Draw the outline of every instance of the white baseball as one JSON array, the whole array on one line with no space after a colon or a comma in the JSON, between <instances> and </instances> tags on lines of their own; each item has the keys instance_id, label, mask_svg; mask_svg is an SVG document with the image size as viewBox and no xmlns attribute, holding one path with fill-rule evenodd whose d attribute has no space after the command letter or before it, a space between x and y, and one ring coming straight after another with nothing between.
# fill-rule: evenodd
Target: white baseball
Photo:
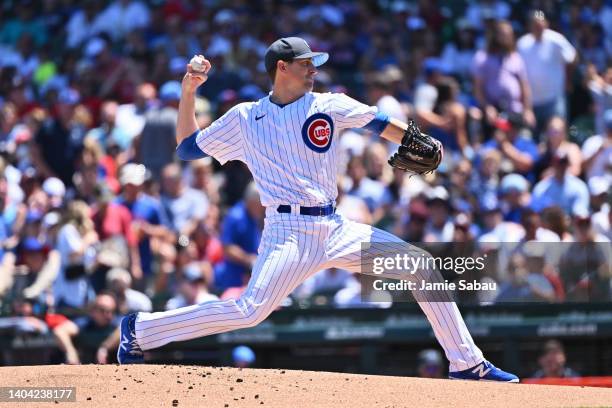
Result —
<instances>
[{"instance_id":1,"label":"white baseball","mask_svg":"<svg viewBox=\"0 0 612 408\"><path fill-rule=\"evenodd\" d=\"M193 70L199 72L204 72L205 69L204 64L204 57L199 55L194 55L190 61L190 64Z\"/></svg>"}]
</instances>

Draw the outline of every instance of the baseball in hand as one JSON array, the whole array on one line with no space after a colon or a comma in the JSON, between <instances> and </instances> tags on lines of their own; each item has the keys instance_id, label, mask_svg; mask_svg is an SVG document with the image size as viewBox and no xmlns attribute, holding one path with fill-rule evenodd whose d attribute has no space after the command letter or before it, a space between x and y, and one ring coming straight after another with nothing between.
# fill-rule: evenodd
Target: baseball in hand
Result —
<instances>
[{"instance_id":1,"label":"baseball in hand","mask_svg":"<svg viewBox=\"0 0 612 408\"><path fill-rule=\"evenodd\" d=\"M204 62L204 57L200 55L194 55L190 61L190 64L193 70L197 72L203 72L205 71Z\"/></svg>"}]
</instances>

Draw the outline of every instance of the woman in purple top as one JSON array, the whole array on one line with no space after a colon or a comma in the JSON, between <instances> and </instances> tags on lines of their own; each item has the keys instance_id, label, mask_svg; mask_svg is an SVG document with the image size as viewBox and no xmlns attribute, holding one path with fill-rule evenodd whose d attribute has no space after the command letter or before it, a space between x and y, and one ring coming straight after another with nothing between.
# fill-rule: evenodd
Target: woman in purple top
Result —
<instances>
[{"instance_id":1,"label":"woman in purple top","mask_svg":"<svg viewBox=\"0 0 612 408\"><path fill-rule=\"evenodd\" d=\"M525 122L530 126L535 126L535 118L532 108L530 93L524 61L516 49L516 43L512 27L508 21L497 21L488 37L487 49L478 51L474 58L474 93L484 113L485 133L491 127L500 112L513 112L522 114Z\"/></svg>"}]
</instances>

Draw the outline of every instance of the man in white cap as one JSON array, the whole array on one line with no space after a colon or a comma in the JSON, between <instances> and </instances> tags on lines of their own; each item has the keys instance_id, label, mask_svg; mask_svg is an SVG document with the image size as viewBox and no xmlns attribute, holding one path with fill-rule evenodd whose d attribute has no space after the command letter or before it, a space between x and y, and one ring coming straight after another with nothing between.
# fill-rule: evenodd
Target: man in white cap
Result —
<instances>
[{"instance_id":1,"label":"man in white cap","mask_svg":"<svg viewBox=\"0 0 612 408\"><path fill-rule=\"evenodd\" d=\"M107 272L106 279L106 284L107 288L114 296L117 301L118 312L125 313L139 311L152 312L152 303L147 295L131 288L132 280L130 273L126 269L120 268L113 268Z\"/></svg>"},{"instance_id":2,"label":"man in white cap","mask_svg":"<svg viewBox=\"0 0 612 408\"><path fill-rule=\"evenodd\" d=\"M138 244L142 270L145 279L153 274L152 268L154 253L153 248L160 249L173 241L173 235L167 226L167 222L159 200L142 192L142 186L146 178L146 167L141 164L128 163L121 168L119 180L122 188L121 195L117 198L117 202L125 206L130 211L139 241ZM161 253L168 253L160 250Z\"/></svg>"}]
</instances>

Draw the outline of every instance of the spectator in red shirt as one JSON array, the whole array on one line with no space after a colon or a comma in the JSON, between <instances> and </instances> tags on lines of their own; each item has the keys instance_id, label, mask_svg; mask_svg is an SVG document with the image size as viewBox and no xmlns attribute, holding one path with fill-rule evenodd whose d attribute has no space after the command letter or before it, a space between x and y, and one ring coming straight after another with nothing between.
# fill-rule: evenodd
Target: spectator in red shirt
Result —
<instances>
[{"instance_id":1,"label":"spectator in red shirt","mask_svg":"<svg viewBox=\"0 0 612 408\"><path fill-rule=\"evenodd\" d=\"M143 276L138 248L138 240L132 228L132 217L127 207L112 201L113 197L111 192L102 186L97 186L95 195L96 197L96 204L93 211L92 216L96 231L102 241L119 236L124 238L128 246L130 259L130 270L134 280L140 280Z\"/></svg>"}]
</instances>

